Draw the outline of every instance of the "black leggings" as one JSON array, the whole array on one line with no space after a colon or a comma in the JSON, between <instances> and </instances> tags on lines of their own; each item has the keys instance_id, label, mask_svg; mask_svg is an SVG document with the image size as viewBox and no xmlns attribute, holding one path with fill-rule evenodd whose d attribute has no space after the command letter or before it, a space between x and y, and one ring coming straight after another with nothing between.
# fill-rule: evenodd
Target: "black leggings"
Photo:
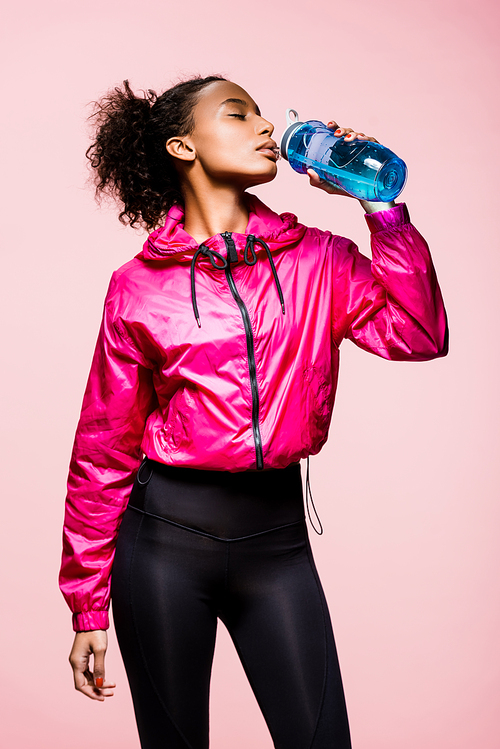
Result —
<instances>
[{"instance_id":1,"label":"black leggings","mask_svg":"<svg viewBox=\"0 0 500 749\"><path fill-rule=\"evenodd\" d=\"M142 749L207 749L209 725L209 686L218 617L225 624L234 643L277 749L348 749L351 745L340 671L327 606L312 557L305 525L300 467L297 463L281 470L235 473L168 467L147 459L140 468L120 530L112 576L112 599L115 626L132 693Z\"/></svg>"}]
</instances>

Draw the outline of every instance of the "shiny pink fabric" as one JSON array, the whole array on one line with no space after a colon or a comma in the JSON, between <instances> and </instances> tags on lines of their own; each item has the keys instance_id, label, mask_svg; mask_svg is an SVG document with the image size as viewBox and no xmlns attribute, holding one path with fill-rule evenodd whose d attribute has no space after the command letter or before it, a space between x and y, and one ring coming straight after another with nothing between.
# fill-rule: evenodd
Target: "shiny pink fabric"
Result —
<instances>
[{"instance_id":1,"label":"shiny pink fabric","mask_svg":"<svg viewBox=\"0 0 500 749\"><path fill-rule=\"evenodd\" d=\"M246 336L241 313L230 291L224 271L213 268L207 257L199 256L195 269L196 294L201 322L199 329L193 313L190 280L191 261L198 246L184 230L182 209L173 206L163 227L152 234L140 254L113 274L105 303L103 319L85 395L71 460L65 518L61 588L72 610L75 630L107 628L110 578L117 532L142 455L167 464L214 470L242 471L255 468L256 462ZM231 268L237 288L249 312L254 340L264 467L279 468L319 451L327 439L337 380L340 344L346 336L364 349L388 359L422 361L447 354L447 323L441 295L426 242L411 223L404 204L365 217L371 233L372 263L347 239L299 224L292 214L277 215L252 196L248 196L250 216L246 232L264 240L270 247L284 295L286 314L282 312L268 257L261 245L255 245L258 261L253 267L242 262L247 235L233 234L240 261ZM204 244L226 256L224 240L219 234Z\"/></svg>"}]
</instances>

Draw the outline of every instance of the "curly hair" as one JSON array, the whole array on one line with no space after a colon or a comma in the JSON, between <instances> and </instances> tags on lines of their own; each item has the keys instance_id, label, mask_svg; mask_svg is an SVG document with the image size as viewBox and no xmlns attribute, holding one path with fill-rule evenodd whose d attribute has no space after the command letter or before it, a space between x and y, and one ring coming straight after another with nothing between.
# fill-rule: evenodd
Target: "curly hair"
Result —
<instances>
[{"instance_id":1,"label":"curly hair","mask_svg":"<svg viewBox=\"0 0 500 749\"><path fill-rule=\"evenodd\" d=\"M95 193L97 199L108 195L122 203L123 209L119 214L120 223L141 226L149 231L159 226L172 205L183 201L179 179L172 159L165 147L166 141L173 136L183 137L192 133L194 126L193 109L203 88L212 82L228 80L218 74L204 78L197 76L181 82L159 95L153 90L142 91L143 96L136 96L130 87L128 79L123 81L123 88L116 87L94 104L94 111L90 118L94 127L94 140L85 153L94 172Z\"/></svg>"}]
</instances>

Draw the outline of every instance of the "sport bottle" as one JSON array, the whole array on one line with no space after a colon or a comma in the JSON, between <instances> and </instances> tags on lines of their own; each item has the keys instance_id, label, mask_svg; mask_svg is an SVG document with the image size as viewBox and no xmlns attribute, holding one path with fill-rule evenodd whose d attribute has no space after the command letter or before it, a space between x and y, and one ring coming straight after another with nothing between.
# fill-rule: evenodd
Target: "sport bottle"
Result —
<instances>
[{"instance_id":1,"label":"sport bottle","mask_svg":"<svg viewBox=\"0 0 500 749\"><path fill-rule=\"evenodd\" d=\"M344 136L338 136L322 122L313 120L305 122L299 121L298 114L294 109L287 109L287 127L281 139L280 153L290 164L295 171L305 174L310 167L318 174L320 178L342 188L352 196L362 200L388 202L393 200L402 192L407 176L407 168L404 162L390 150L381 144L363 140L346 141Z\"/></svg>"}]
</instances>

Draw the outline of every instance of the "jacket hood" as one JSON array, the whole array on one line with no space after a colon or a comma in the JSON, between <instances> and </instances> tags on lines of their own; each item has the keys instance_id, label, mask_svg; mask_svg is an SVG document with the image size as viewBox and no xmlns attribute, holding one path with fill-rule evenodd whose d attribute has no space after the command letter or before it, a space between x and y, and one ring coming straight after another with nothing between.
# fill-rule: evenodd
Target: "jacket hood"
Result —
<instances>
[{"instance_id":1,"label":"jacket hood","mask_svg":"<svg viewBox=\"0 0 500 749\"><path fill-rule=\"evenodd\" d=\"M283 213L279 215L266 206L260 199L253 195L245 193L245 198L249 212L249 219L245 234L232 233L233 238L238 244L238 237L243 245L248 235L252 235L259 239L263 239L269 246L272 251L277 251L285 246L300 240L306 230L305 226L299 223L296 216L291 213ZM137 257L147 260L152 260L172 258L178 261L190 260L199 246L196 242L184 229L184 209L179 205L174 205L168 212L164 226L151 233ZM220 234L206 240L203 244L212 249L216 249L225 245Z\"/></svg>"}]
</instances>

